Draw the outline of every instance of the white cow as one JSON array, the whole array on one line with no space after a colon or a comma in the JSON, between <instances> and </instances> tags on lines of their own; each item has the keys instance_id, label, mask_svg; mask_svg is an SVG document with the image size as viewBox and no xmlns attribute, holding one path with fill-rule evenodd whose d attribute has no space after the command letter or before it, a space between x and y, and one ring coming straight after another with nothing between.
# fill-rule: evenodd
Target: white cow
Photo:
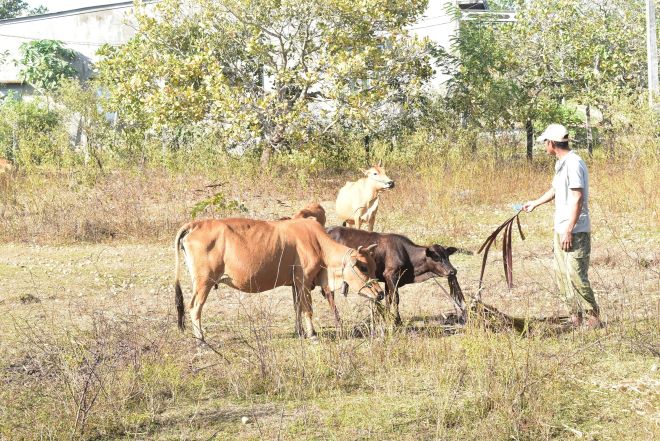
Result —
<instances>
[{"instance_id":1,"label":"white cow","mask_svg":"<svg viewBox=\"0 0 660 441\"><path fill-rule=\"evenodd\" d=\"M369 169L363 171L366 176L354 182L348 182L339 191L336 201L336 211L339 219L343 221L343 226L351 226L360 229L363 222L368 223L368 230L372 232L379 203L379 193L386 189L391 189L395 186L394 181L389 178L382 167L378 166L374 166Z\"/></svg>"}]
</instances>

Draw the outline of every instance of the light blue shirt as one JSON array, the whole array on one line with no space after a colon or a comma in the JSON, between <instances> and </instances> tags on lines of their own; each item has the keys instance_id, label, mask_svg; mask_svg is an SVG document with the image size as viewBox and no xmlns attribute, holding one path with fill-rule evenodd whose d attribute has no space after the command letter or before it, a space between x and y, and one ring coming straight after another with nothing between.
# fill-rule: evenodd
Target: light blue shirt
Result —
<instances>
[{"instance_id":1,"label":"light blue shirt","mask_svg":"<svg viewBox=\"0 0 660 441\"><path fill-rule=\"evenodd\" d=\"M567 225L569 218L570 189L582 189L583 194L582 207L575 226L572 233L591 232L591 225L589 211L589 175L585 162L575 153L571 150L565 157L555 163L555 175L552 182L552 186L555 192L555 215L554 226L555 232L562 234L566 232Z\"/></svg>"}]
</instances>

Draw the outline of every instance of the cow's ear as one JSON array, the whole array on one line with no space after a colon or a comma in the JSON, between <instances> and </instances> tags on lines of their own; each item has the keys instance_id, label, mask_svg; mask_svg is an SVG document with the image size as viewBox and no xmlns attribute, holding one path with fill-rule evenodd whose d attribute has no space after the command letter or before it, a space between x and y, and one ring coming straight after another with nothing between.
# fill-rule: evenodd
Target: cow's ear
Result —
<instances>
[{"instance_id":1,"label":"cow's ear","mask_svg":"<svg viewBox=\"0 0 660 441\"><path fill-rule=\"evenodd\" d=\"M437 257L437 255L434 250L433 250L429 247L428 246L425 250L425 253L427 257L432 258Z\"/></svg>"},{"instance_id":2,"label":"cow's ear","mask_svg":"<svg viewBox=\"0 0 660 441\"><path fill-rule=\"evenodd\" d=\"M368 175L369 170L367 169L363 169L362 168L358 169L365 175Z\"/></svg>"},{"instance_id":3,"label":"cow's ear","mask_svg":"<svg viewBox=\"0 0 660 441\"><path fill-rule=\"evenodd\" d=\"M452 255L453 254L457 251L457 248L453 247L449 247L445 249L448 256Z\"/></svg>"}]
</instances>

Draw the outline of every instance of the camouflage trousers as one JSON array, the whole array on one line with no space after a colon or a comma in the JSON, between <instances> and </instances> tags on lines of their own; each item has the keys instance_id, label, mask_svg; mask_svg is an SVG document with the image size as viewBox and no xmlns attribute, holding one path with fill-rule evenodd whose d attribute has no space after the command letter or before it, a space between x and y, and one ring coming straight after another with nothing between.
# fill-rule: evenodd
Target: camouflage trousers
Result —
<instances>
[{"instance_id":1,"label":"camouflage trousers","mask_svg":"<svg viewBox=\"0 0 660 441\"><path fill-rule=\"evenodd\" d=\"M555 232L553 242L555 279L560 293L564 298L573 314L593 311L597 313L599 308L589 281L588 276L591 248L591 233L573 233L573 243L571 251L564 251L561 247L561 235Z\"/></svg>"}]
</instances>

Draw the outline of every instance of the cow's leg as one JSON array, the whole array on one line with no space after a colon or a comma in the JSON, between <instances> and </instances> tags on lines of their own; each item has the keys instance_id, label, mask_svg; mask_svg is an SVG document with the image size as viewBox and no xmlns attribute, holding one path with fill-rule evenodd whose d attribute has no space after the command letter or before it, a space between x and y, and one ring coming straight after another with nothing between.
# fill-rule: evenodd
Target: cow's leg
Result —
<instances>
[{"instance_id":1,"label":"cow's leg","mask_svg":"<svg viewBox=\"0 0 660 441\"><path fill-rule=\"evenodd\" d=\"M389 312L391 308L392 300L392 292L393 286L387 281L386 280L385 287L385 294L384 298L386 310Z\"/></svg>"},{"instance_id":2,"label":"cow's leg","mask_svg":"<svg viewBox=\"0 0 660 441\"><path fill-rule=\"evenodd\" d=\"M376 216L374 215L377 213L373 212L369 218L368 223L368 231L372 232L374 227L375 221Z\"/></svg>"},{"instance_id":3,"label":"cow's leg","mask_svg":"<svg viewBox=\"0 0 660 441\"><path fill-rule=\"evenodd\" d=\"M394 306L394 321L395 325L401 325L401 320L399 312L399 302L398 285L399 277L394 275L393 273L385 273L384 276L386 288L386 303L387 311L390 312L392 311L392 306Z\"/></svg>"},{"instance_id":4,"label":"cow's leg","mask_svg":"<svg viewBox=\"0 0 660 441\"><path fill-rule=\"evenodd\" d=\"M362 217L362 214L360 210L354 215L354 227L357 229L361 229L362 220L361 215Z\"/></svg>"},{"instance_id":5,"label":"cow's leg","mask_svg":"<svg viewBox=\"0 0 660 441\"><path fill-rule=\"evenodd\" d=\"M207 298L208 294L214 285L212 281L207 278L196 277L193 286L193 291L194 293L190 303L190 315L192 323L193 333L194 337L200 342L204 342L204 339L201 322L201 314L203 306Z\"/></svg>"},{"instance_id":6,"label":"cow's leg","mask_svg":"<svg viewBox=\"0 0 660 441\"><path fill-rule=\"evenodd\" d=\"M341 329L341 319L335 302L334 291L326 291L322 289L322 293L327 300L332 311L333 311L335 318L335 323L337 334L339 337Z\"/></svg>"},{"instance_id":7,"label":"cow's leg","mask_svg":"<svg viewBox=\"0 0 660 441\"><path fill-rule=\"evenodd\" d=\"M292 287L293 304L294 308L295 318L295 330L297 335L302 338L304 335L301 318L300 299L297 288L296 288L295 283Z\"/></svg>"},{"instance_id":8,"label":"cow's leg","mask_svg":"<svg viewBox=\"0 0 660 441\"><path fill-rule=\"evenodd\" d=\"M389 312L392 304L394 290L396 289L395 279L391 272L386 272L383 274L385 283L385 305L388 312Z\"/></svg>"},{"instance_id":9,"label":"cow's leg","mask_svg":"<svg viewBox=\"0 0 660 441\"><path fill-rule=\"evenodd\" d=\"M303 324L306 337L311 338L316 338L316 333L313 326L312 319L312 304L311 293L309 288L303 285L299 285L297 289L298 295L298 301L300 314L303 320Z\"/></svg>"},{"instance_id":10,"label":"cow's leg","mask_svg":"<svg viewBox=\"0 0 660 441\"><path fill-rule=\"evenodd\" d=\"M401 326L402 322L400 315L399 306L399 294L398 287L395 287L394 292L393 302L394 304L394 321L396 326Z\"/></svg>"}]
</instances>

